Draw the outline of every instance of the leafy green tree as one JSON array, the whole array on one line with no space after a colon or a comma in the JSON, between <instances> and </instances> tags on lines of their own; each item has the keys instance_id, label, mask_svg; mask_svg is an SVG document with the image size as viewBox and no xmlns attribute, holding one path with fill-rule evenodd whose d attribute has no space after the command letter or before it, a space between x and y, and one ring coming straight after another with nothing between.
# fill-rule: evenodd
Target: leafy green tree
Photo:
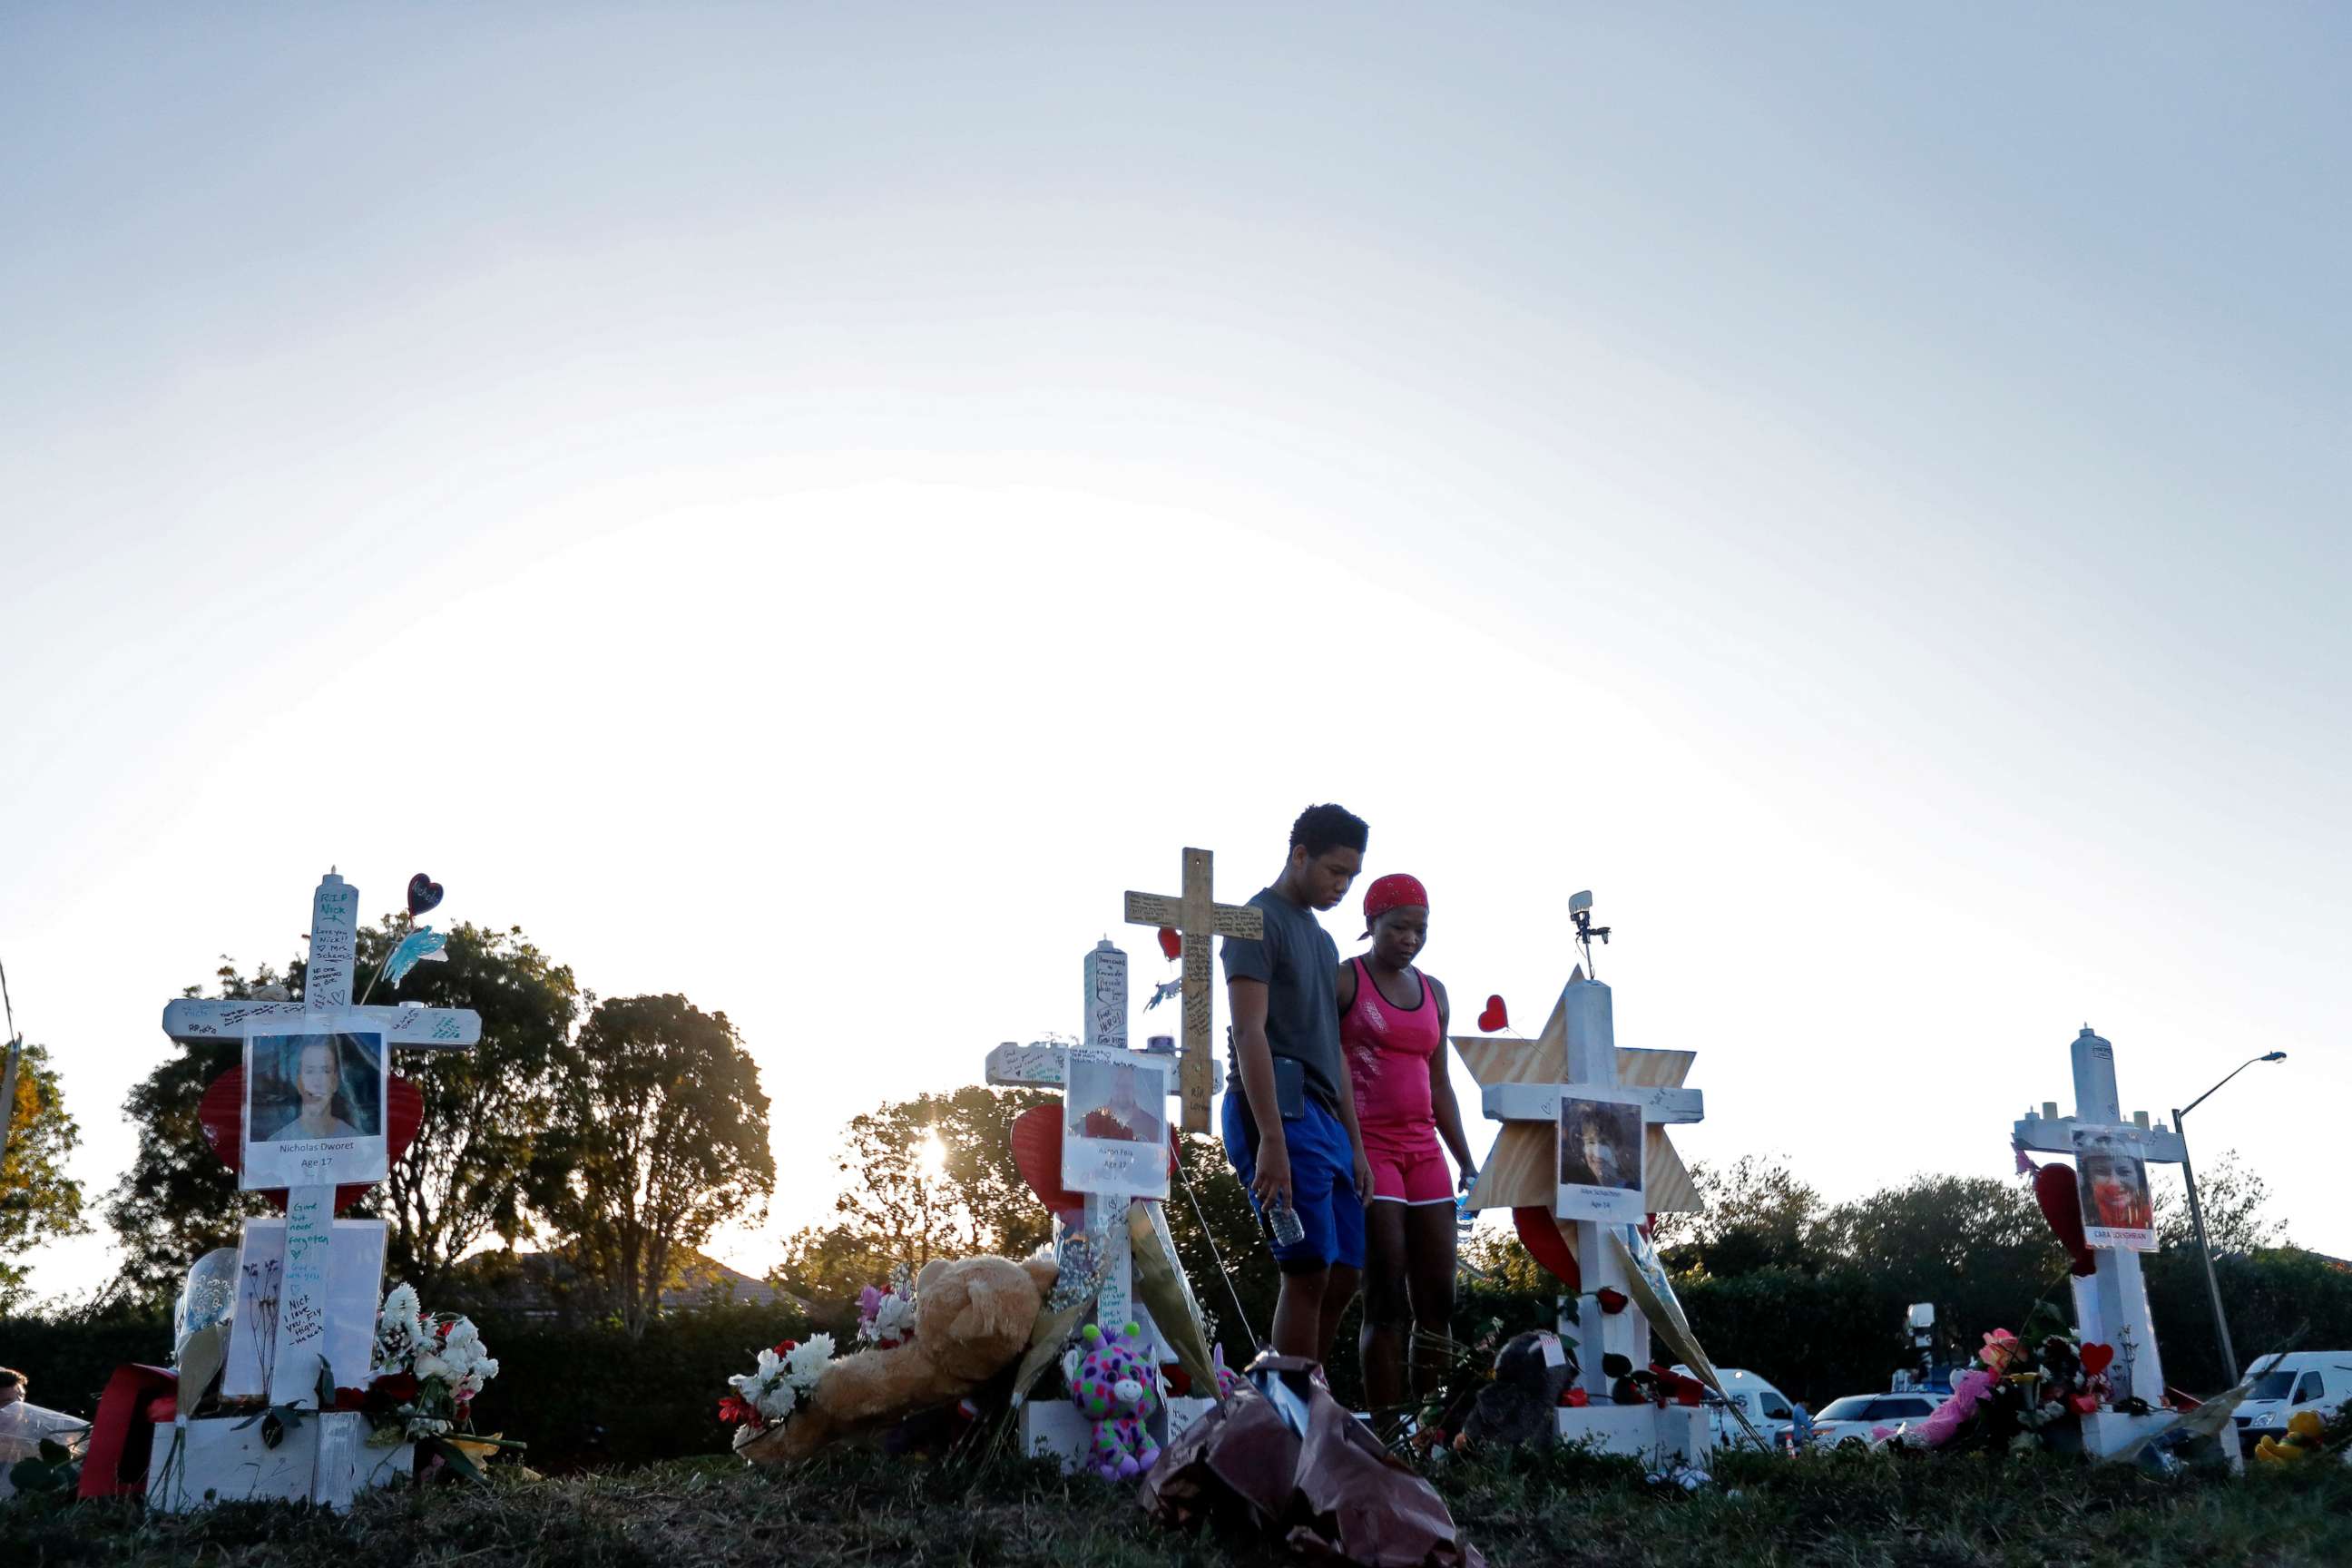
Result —
<instances>
[{"instance_id":1,"label":"leafy green tree","mask_svg":"<svg viewBox=\"0 0 2352 1568\"><path fill-rule=\"evenodd\" d=\"M607 1000L596 1005L580 1036L576 1058L553 1102L551 1122L532 1163L533 1199L572 1256L606 1280L619 1304L623 1327L636 1340L658 1311L662 1289L687 1249L699 1246L719 1226L763 1206L775 1181L769 1140L769 1100L760 1086L757 1067L724 1013L705 1014L677 994Z\"/></svg>"},{"instance_id":2,"label":"leafy green tree","mask_svg":"<svg viewBox=\"0 0 2352 1568\"><path fill-rule=\"evenodd\" d=\"M241 1047L235 1038L168 1042L165 1058L131 1090L123 1105L124 1117L140 1133L136 1155L106 1200L106 1216L118 1239L121 1258L117 1283L131 1300L152 1304L171 1299L190 1263L208 1250L236 1244L243 1216L270 1212L259 1194L239 1193L236 1175L210 1149L201 1125L200 1102L208 1085L240 1063ZM285 984L266 963L248 978L232 959L224 957L215 973L215 995L224 999L250 999L257 989ZM182 994L199 997L203 988L192 984Z\"/></svg>"},{"instance_id":3,"label":"leafy green tree","mask_svg":"<svg viewBox=\"0 0 2352 1568\"><path fill-rule=\"evenodd\" d=\"M481 1043L466 1051L403 1051L394 1069L423 1092L424 1114L415 1140L368 1201L371 1211L388 1220L387 1273L429 1293L447 1280L458 1259L493 1236L510 1244L529 1228L525 1200L530 1165L572 1062L568 1042L583 1000L570 968L555 963L514 928L501 931L461 922L448 933L445 962L416 964L397 987L376 986L371 1002L419 1000L433 1007L471 1008L481 1017ZM361 935L361 973L373 976L406 927L393 919Z\"/></svg>"},{"instance_id":4,"label":"leafy green tree","mask_svg":"<svg viewBox=\"0 0 2352 1568\"><path fill-rule=\"evenodd\" d=\"M30 1043L23 1045L14 1085L5 1150L0 1152L0 1313L21 1302L30 1269L24 1262L36 1240L60 1238L84 1233L81 1186L66 1173L66 1160L79 1142L79 1128L66 1109L56 1072L45 1047Z\"/></svg>"},{"instance_id":5,"label":"leafy green tree","mask_svg":"<svg viewBox=\"0 0 2352 1568\"><path fill-rule=\"evenodd\" d=\"M1723 1278L1771 1267L1814 1270L1823 1260L1815 1237L1827 1211L1818 1191L1797 1177L1783 1161L1750 1154L1726 1167L1696 1163L1691 1172L1705 1207L1696 1214L1660 1215L1657 1239L1674 1268Z\"/></svg>"},{"instance_id":6,"label":"leafy green tree","mask_svg":"<svg viewBox=\"0 0 2352 1568\"><path fill-rule=\"evenodd\" d=\"M933 1258L985 1253L1023 1257L1051 1241L1051 1219L1025 1184L1013 1158L1007 1131L1013 1119L1034 1106L1059 1103L1053 1092L968 1087L888 1103L851 1119L835 1163L845 1179L828 1223L802 1230L790 1240L775 1277L803 1295L838 1300L883 1279L900 1262L917 1270Z\"/></svg>"},{"instance_id":7,"label":"leafy green tree","mask_svg":"<svg viewBox=\"0 0 2352 1568\"><path fill-rule=\"evenodd\" d=\"M419 1088L425 1106L418 1135L388 1177L350 1212L388 1220L387 1273L428 1291L446 1280L457 1259L492 1235L511 1240L526 1227L525 1181L538 1136L546 1123L580 999L571 970L555 963L513 928L502 931L462 922L449 932L446 962L421 963L396 987L375 984L371 1003L415 1000L435 1006L470 1007L482 1016L482 1042L467 1051L403 1052L393 1070ZM122 1247L121 1282L135 1299L164 1300L197 1255L235 1242L244 1215L270 1212L261 1195L238 1192L236 1176L210 1150L202 1132L198 1108L206 1087L241 1062L241 1044L234 1038L169 1043L166 1058L127 1096L124 1115L140 1131L139 1152L107 1201L107 1216ZM215 976L217 997L245 1000L273 985L299 1000L307 966L297 959L281 977L267 964L248 977L226 957ZM393 917L359 933L357 978L365 993L406 925Z\"/></svg>"},{"instance_id":8,"label":"leafy green tree","mask_svg":"<svg viewBox=\"0 0 2352 1568\"><path fill-rule=\"evenodd\" d=\"M1830 1209L1820 1228L1827 1251L1921 1300L1935 1300L1966 1280L1986 1279L2026 1281L2051 1276L2063 1268L2063 1254L2032 1197L2021 1184L1985 1177L1920 1175L1905 1184Z\"/></svg>"},{"instance_id":9,"label":"leafy green tree","mask_svg":"<svg viewBox=\"0 0 2352 1568\"><path fill-rule=\"evenodd\" d=\"M2265 1182L2245 1164L2236 1151L2229 1151L2211 1164L2197 1169L2198 1197L2210 1247L2217 1257L2254 1252L2290 1245L2284 1226L2267 1215L2268 1193ZM2154 1194L2158 1241L2164 1251L2183 1248L2194 1252L2195 1237L2183 1185L2177 1178L2158 1186Z\"/></svg>"}]
</instances>

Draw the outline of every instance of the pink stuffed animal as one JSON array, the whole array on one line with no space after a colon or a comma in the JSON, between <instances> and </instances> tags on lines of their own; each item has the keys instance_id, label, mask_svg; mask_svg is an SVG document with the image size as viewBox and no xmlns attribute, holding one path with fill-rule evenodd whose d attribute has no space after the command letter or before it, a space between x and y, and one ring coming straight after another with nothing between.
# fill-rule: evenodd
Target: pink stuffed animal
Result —
<instances>
[{"instance_id":1,"label":"pink stuffed animal","mask_svg":"<svg viewBox=\"0 0 2352 1568\"><path fill-rule=\"evenodd\" d=\"M1094 1422L1089 1468L1107 1479L1130 1479L1149 1468L1160 1453L1147 1424L1159 1401L1154 1371L1145 1358L1139 1326L1130 1322L1118 1340L1107 1340L1097 1326L1089 1324L1081 1335L1087 1347L1069 1379L1072 1400Z\"/></svg>"}]
</instances>

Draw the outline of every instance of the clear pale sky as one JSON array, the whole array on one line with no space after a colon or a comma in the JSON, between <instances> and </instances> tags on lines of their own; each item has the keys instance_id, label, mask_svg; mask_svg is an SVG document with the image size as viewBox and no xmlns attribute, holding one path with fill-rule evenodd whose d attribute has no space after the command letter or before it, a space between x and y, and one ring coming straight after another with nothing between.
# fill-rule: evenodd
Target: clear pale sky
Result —
<instances>
[{"instance_id":1,"label":"clear pale sky","mask_svg":"<svg viewBox=\"0 0 2352 1568\"><path fill-rule=\"evenodd\" d=\"M2340 1187L2346 1066L2352 322L2352 25L2336 6L214 7L14 5L0 15L0 935L21 1026L59 1056L93 1200L129 1158L122 1095L166 1053L160 1005L226 955L284 963L330 863L382 914L419 868L447 884L446 917L521 926L603 995L676 989L740 1022L775 1099L776 1218L721 1249L755 1273L832 1198L840 1124L879 1100L974 1080L990 1044L1079 1026L1080 955L1108 931L1160 979L1150 933L1119 927L1121 889L1174 890L1182 845L1212 847L1229 899L1272 878L1294 813L1328 797L1371 821L1370 871L1412 870L1433 889L1432 973L1535 1027L1569 970L1568 894L1596 890L1622 1045L1696 1048L1709 1117L1680 1141L1695 1158L1777 1152L1834 1199L1926 1170L2007 1175L2011 1120L2069 1091L2066 1044L2086 1020L2117 1043L2124 1105L2164 1114L2251 1054L2285 1048L2191 1118L2194 1148L2244 1152L2301 1242L2352 1255ZM81 1289L110 1268L105 1232L41 1258L39 1289Z\"/></svg>"}]
</instances>

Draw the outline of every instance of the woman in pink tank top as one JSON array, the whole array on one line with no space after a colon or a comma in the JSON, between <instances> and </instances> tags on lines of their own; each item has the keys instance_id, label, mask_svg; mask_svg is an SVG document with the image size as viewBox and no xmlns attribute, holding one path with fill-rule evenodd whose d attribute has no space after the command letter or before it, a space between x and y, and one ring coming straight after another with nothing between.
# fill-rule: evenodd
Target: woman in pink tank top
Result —
<instances>
[{"instance_id":1,"label":"woman in pink tank top","mask_svg":"<svg viewBox=\"0 0 2352 1568\"><path fill-rule=\"evenodd\" d=\"M1337 979L1342 1049L1350 1072L1363 1147L1373 1174L1372 1200L1366 1208L1367 1256L1363 1277L1364 1311L1360 1343L1368 1401L1378 1420L1402 1409L1408 1394L1406 1370L1408 1330L1450 1340L1455 1265L1454 1182L1439 1150L1440 1136L1454 1152L1464 1191L1476 1176L1447 1068L1448 1004L1444 986L1412 965L1427 937L1428 898L1416 878L1396 873L1373 881L1363 899L1371 953L1342 963ZM1432 1393L1445 1369L1441 1356L1414 1356L1413 1394Z\"/></svg>"}]
</instances>

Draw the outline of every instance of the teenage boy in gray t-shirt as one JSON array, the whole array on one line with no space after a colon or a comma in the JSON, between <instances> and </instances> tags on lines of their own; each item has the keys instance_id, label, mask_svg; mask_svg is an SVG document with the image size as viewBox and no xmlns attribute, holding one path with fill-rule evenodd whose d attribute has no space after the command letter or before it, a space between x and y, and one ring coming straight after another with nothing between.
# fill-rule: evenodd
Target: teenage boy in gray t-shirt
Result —
<instances>
[{"instance_id":1,"label":"teenage boy in gray t-shirt","mask_svg":"<svg viewBox=\"0 0 2352 1568\"><path fill-rule=\"evenodd\" d=\"M1264 912L1263 940L1225 938L1223 951L1234 1025L1234 1070L1222 1112L1227 1153L1263 1216L1273 1205L1287 1205L1302 1223L1303 1239L1273 1249L1283 1276L1271 1335L1276 1352L1325 1362L1341 1316L1357 1291L1365 1253L1363 1202L1370 1180L1339 1036L1336 946L1312 912L1337 907L1360 868L1369 832L1363 822L1334 804L1310 806L1293 825L1287 864L1277 880L1248 901ZM1295 1105L1280 1103L1277 1058L1290 1063L1303 1088Z\"/></svg>"}]
</instances>

